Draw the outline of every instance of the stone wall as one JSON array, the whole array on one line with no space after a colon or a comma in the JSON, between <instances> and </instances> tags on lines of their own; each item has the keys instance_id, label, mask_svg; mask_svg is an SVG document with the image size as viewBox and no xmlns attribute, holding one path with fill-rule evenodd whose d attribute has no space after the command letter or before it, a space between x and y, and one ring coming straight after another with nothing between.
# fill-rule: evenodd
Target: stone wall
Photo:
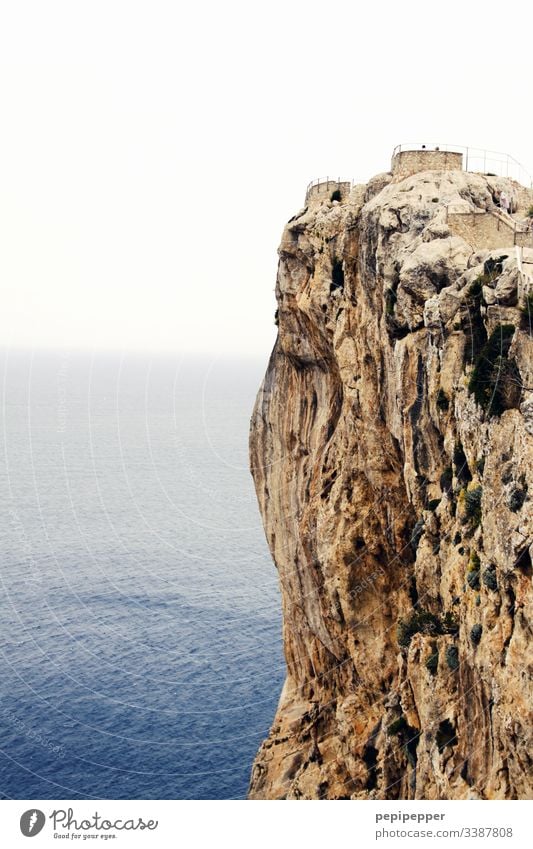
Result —
<instances>
[{"instance_id":1,"label":"stone wall","mask_svg":"<svg viewBox=\"0 0 533 849\"><path fill-rule=\"evenodd\" d=\"M403 178L411 175L415 173L431 170L438 170L447 171L462 170L463 156L461 152L455 152L431 150L408 150L400 152L393 157L392 166L392 171L395 178Z\"/></svg>"},{"instance_id":2,"label":"stone wall","mask_svg":"<svg viewBox=\"0 0 533 849\"><path fill-rule=\"evenodd\" d=\"M347 200L353 185L349 182L340 182L333 180L326 180L312 186L306 191L305 205L313 205L321 203L327 200L331 200L331 196L337 189L341 194L341 201Z\"/></svg>"},{"instance_id":3,"label":"stone wall","mask_svg":"<svg viewBox=\"0 0 533 849\"><path fill-rule=\"evenodd\" d=\"M448 211L447 222L450 230L453 234L462 238L476 250L489 250L497 248L507 248L517 245L525 247L533 247L533 232L527 233L517 233L498 216L485 212L480 211L467 213L461 212L452 212Z\"/></svg>"}]
</instances>

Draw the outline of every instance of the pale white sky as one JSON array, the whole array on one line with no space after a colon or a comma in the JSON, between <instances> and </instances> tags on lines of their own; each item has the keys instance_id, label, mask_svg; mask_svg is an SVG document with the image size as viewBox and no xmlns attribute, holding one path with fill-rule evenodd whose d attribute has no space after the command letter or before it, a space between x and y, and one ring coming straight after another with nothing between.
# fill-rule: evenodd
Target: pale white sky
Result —
<instances>
[{"instance_id":1,"label":"pale white sky","mask_svg":"<svg viewBox=\"0 0 533 849\"><path fill-rule=\"evenodd\" d=\"M388 167L395 143L424 140L467 144L510 152L533 173L532 119L531 6L523 2L369 3L299 0L259 4L237 0L189 3L124 0L35 0L2 3L0 18L0 276L3 293L0 314L0 341L7 345L197 351L267 355L272 345L276 251L283 225L303 204L306 183L315 176L333 174L364 180Z\"/></svg>"}]
</instances>

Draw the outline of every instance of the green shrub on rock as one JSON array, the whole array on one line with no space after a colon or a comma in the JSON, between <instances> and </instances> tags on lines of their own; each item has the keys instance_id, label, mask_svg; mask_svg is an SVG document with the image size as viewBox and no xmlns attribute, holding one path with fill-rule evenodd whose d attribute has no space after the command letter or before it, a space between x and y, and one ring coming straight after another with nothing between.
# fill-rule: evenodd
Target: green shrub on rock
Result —
<instances>
[{"instance_id":1,"label":"green shrub on rock","mask_svg":"<svg viewBox=\"0 0 533 849\"><path fill-rule=\"evenodd\" d=\"M487 588L495 592L498 588L496 573L496 569L495 565L491 564L483 573L482 577L483 583Z\"/></svg>"},{"instance_id":2,"label":"green shrub on rock","mask_svg":"<svg viewBox=\"0 0 533 849\"><path fill-rule=\"evenodd\" d=\"M480 580L479 582L481 563L477 552L471 551L466 578L468 584L471 589L476 590L480 589Z\"/></svg>"},{"instance_id":3,"label":"green shrub on rock","mask_svg":"<svg viewBox=\"0 0 533 849\"><path fill-rule=\"evenodd\" d=\"M482 626L479 624L475 624L472 628L470 632L470 637L471 641L474 645L478 645L481 639L482 633Z\"/></svg>"},{"instance_id":4,"label":"green shrub on rock","mask_svg":"<svg viewBox=\"0 0 533 849\"><path fill-rule=\"evenodd\" d=\"M398 644L402 647L408 647L413 636L419 632L437 634L442 632L441 622L437 616L425 610L419 610L411 615L408 619L400 620L397 627L397 636Z\"/></svg>"},{"instance_id":5,"label":"green shrub on rock","mask_svg":"<svg viewBox=\"0 0 533 849\"><path fill-rule=\"evenodd\" d=\"M468 385L469 392L474 395L476 401L485 412L492 416L500 416L504 410L516 407L521 393L521 379L516 363L508 358L508 353L515 331L514 324L498 325L483 346L476 360Z\"/></svg>"},{"instance_id":6,"label":"green shrub on rock","mask_svg":"<svg viewBox=\"0 0 533 849\"><path fill-rule=\"evenodd\" d=\"M481 504L482 498L482 486L477 486L465 492L465 519L471 523L472 527L476 528L480 525L482 516Z\"/></svg>"},{"instance_id":7,"label":"green shrub on rock","mask_svg":"<svg viewBox=\"0 0 533 849\"><path fill-rule=\"evenodd\" d=\"M451 671L456 671L459 667L459 659L458 650L456 646L451 645L447 647L445 655L446 659L446 663Z\"/></svg>"}]
</instances>

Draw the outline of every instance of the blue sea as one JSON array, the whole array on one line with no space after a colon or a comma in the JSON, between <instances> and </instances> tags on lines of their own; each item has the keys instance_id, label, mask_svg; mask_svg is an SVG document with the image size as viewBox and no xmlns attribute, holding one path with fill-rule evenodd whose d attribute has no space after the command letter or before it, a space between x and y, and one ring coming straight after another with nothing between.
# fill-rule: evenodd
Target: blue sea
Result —
<instances>
[{"instance_id":1,"label":"blue sea","mask_svg":"<svg viewBox=\"0 0 533 849\"><path fill-rule=\"evenodd\" d=\"M245 797L253 758L272 721L284 677L278 580L266 545L248 467L249 419L265 362L122 354L8 351L2 354L2 416L0 610L0 794L5 798L239 799Z\"/></svg>"}]
</instances>

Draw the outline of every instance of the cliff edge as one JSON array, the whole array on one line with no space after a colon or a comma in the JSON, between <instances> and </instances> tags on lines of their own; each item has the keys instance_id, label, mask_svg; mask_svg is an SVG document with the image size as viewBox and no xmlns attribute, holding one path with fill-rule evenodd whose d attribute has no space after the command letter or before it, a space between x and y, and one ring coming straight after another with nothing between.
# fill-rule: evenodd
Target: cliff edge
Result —
<instances>
[{"instance_id":1,"label":"cliff edge","mask_svg":"<svg viewBox=\"0 0 533 849\"><path fill-rule=\"evenodd\" d=\"M444 169L403 175L382 174L350 191L318 195L288 223L283 233L277 282L279 333L253 413L250 446L251 466L265 531L281 582L287 677L273 725L254 762L249 794L252 799L491 799L531 797L531 708L529 638L531 631L533 448L533 352L532 321L533 249L519 242L494 205L499 192L518 193L510 180ZM491 249L492 232L501 234Z\"/></svg>"}]
</instances>

